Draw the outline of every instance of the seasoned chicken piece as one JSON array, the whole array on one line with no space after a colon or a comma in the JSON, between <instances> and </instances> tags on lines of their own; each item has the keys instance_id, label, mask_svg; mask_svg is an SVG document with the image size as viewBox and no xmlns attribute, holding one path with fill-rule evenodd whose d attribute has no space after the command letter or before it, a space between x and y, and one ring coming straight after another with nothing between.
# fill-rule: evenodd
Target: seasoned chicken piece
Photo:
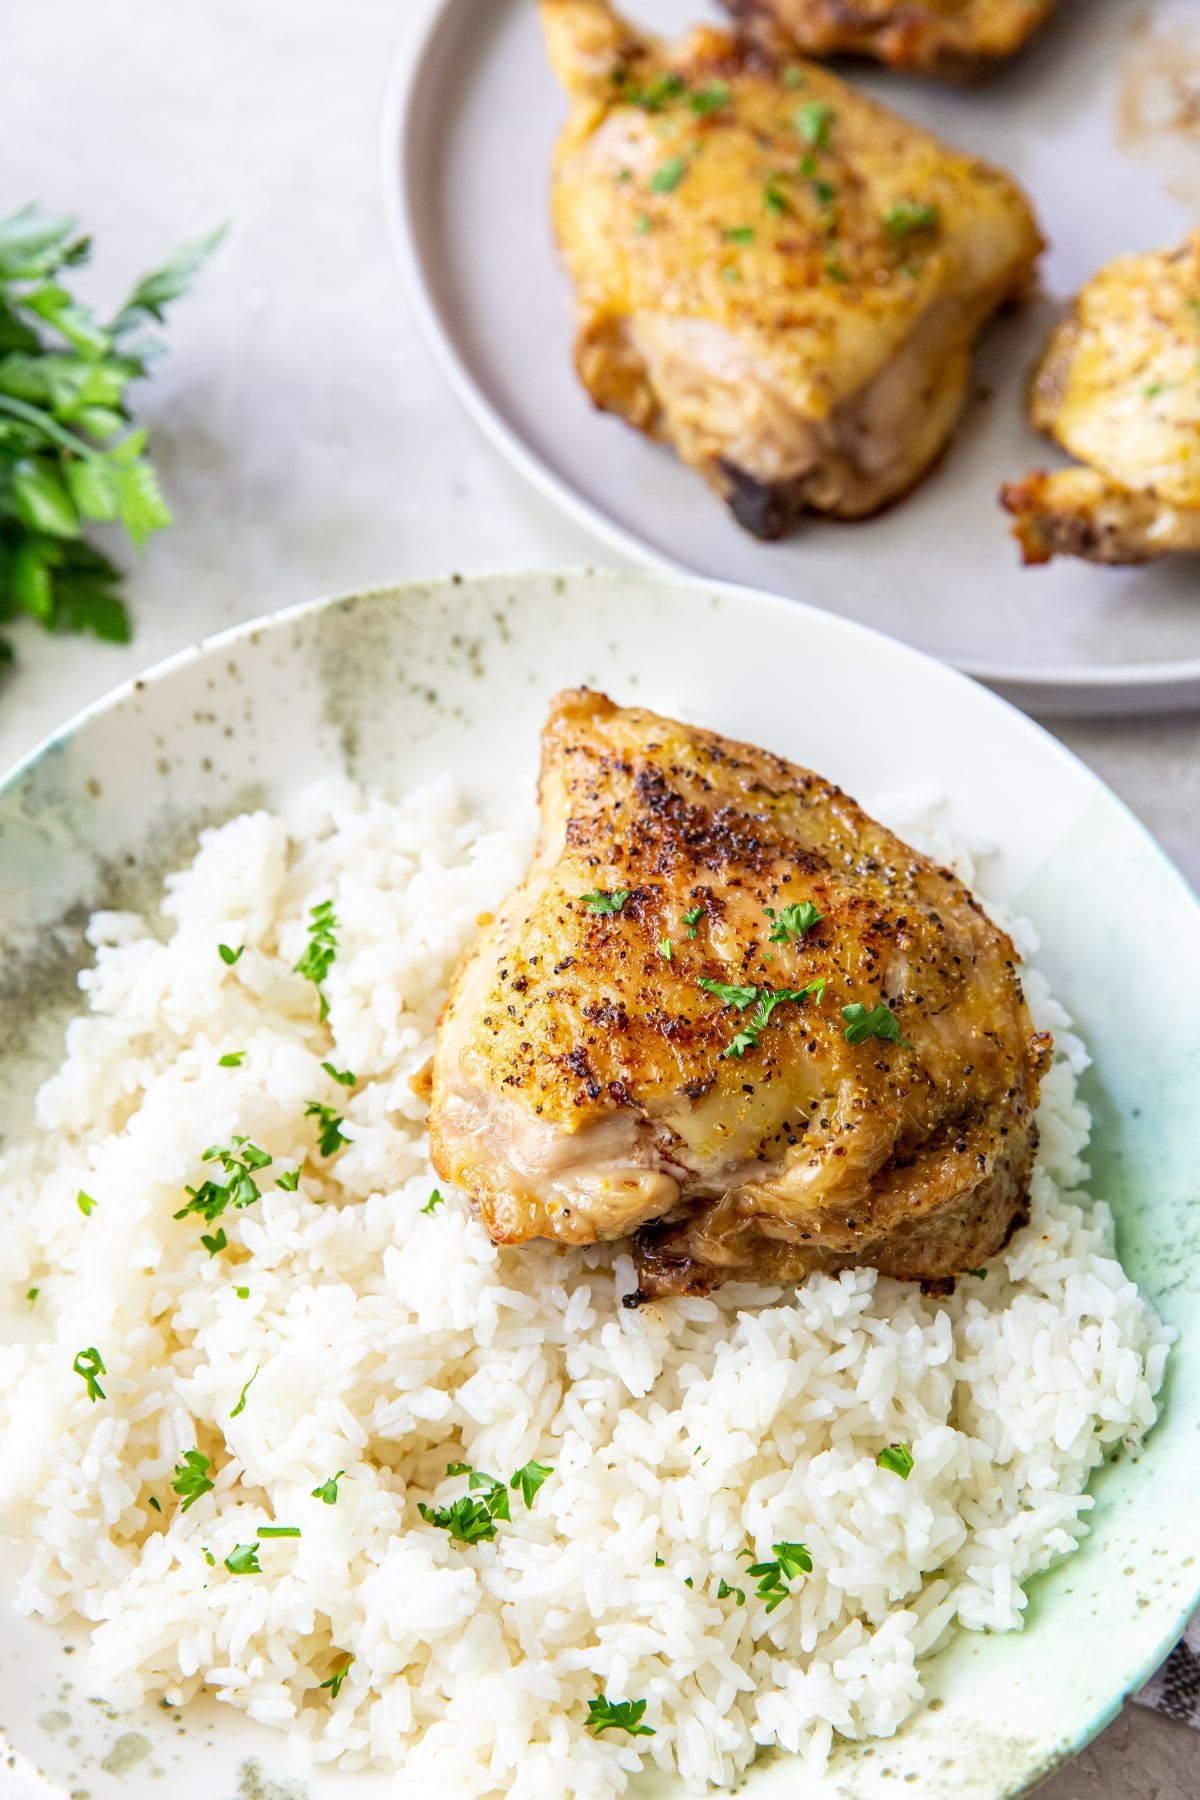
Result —
<instances>
[{"instance_id":1,"label":"seasoned chicken piece","mask_svg":"<svg viewBox=\"0 0 1200 1800\"><path fill-rule=\"evenodd\" d=\"M528 874L460 965L438 1028L429 1130L436 1170L471 1193L494 1240L508 1244L539 1236L576 1244L634 1236L640 1296L701 1291L731 1276L794 1280L811 1270L870 1264L898 1277L942 1281L994 1254L1024 1217L1036 1136L1033 1116L1047 1041L1032 1031L1010 944L954 875L906 846L826 780L769 754L581 690L557 697L545 731L540 786L542 834Z\"/></svg>"},{"instance_id":2,"label":"seasoned chicken piece","mask_svg":"<svg viewBox=\"0 0 1200 1800\"><path fill-rule=\"evenodd\" d=\"M1197 231L1176 250L1122 257L1107 265L1078 295L1072 312L1055 330L1033 380L1029 407L1033 423L1090 468L1033 474L1001 490L1002 503L1016 519L1014 530L1027 563L1044 563L1059 553L1107 564L1141 563L1173 550L1200 551L1200 235Z\"/></svg>"},{"instance_id":3,"label":"seasoned chicken piece","mask_svg":"<svg viewBox=\"0 0 1200 1800\"><path fill-rule=\"evenodd\" d=\"M727 9L753 33L819 57L845 53L873 58L891 67L958 80L976 78L989 72L1020 49L1051 12L1056 0L724 0Z\"/></svg>"},{"instance_id":4,"label":"seasoned chicken piece","mask_svg":"<svg viewBox=\"0 0 1200 1800\"><path fill-rule=\"evenodd\" d=\"M723 496L742 525L763 538L779 537L807 510L850 518L869 515L906 491L926 472L951 435L966 395L971 345L986 317L1023 286L1041 245L1035 221L1019 189L999 171L956 152L861 96L817 65L784 68L730 34L700 27L671 50L622 23L604 0L541 0L552 64L571 95L571 114L556 151L552 206L557 236L577 292L576 366L593 400L651 436L666 439Z\"/></svg>"}]
</instances>

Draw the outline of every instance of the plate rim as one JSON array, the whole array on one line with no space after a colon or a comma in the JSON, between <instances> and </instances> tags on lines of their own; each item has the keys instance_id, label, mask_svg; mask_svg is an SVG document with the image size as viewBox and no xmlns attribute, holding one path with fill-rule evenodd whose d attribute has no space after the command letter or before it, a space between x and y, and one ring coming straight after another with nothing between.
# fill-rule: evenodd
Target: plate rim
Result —
<instances>
[{"instance_id":1,"label":"plate rim","mask_svg":"<svg viewBox=\"0 0 1200 1800\"><path fill-rule=\"evenodd\" d=\"M0 774L0 804L7 800L44 757L53 754L86 727L152 687L210 655L288 628L327 611L366 603L413 599L466 582L525 586L596 582L617 591L636 582L671 589L692 589L767 613L779 607L809 614L814 628L883 642L890 651L923 665L933 678L961 691L970 689L988 712L997 709L1007 715L1007 725L1066 770L1083 794L1102 799L1147 848L1167 879L1178 887L1192 911L1200 913L1200 896L1137 815L1097 772L1035 719L967 674L903 640L857 620L750 586L643 568L620 569L598 565L581 564L554 567L498 568L459 573L451 571L326 593L221 629L172 653L83 706ZM993 1800L1018 1800L1074 1758L1118 1715L1127 1700L1162 1664L1200 1602L1200 1572L1196 1593L1161 1626L1156 1645L1067 1741L1046 1750L1018 1777L1018 1785L997 1789Z\"/></svg>"},{"instance_id":2,"label":"plate rim","mask_svg":"<svg viewBox=\"0 0 1200 1800\"><path fill-rule=\"evenodd\" d=\"M424 242L411 197L409 147L415 135L422 82L440 37L454 13L467 10L474 0L424 0L424 15L404 39L393 58L386 85L379 144L382 195L392 249L417 326L434 361L464 411L531 486L592 535L641 567L680 579L712 581L715 577L655 550L581 494L531 447L476 382L427 280ZM946 663L1020 707L1057 715L1162 713L1200 706L1200 656L1170 661L1134 661L1087 667L1069 663L1033 668L1028 665L946 658ZM721 586L743 587L826 613L829 609L745 583L721 582ZM867 626L887 638L894 634Z\"/></svg>"}]
</instances>

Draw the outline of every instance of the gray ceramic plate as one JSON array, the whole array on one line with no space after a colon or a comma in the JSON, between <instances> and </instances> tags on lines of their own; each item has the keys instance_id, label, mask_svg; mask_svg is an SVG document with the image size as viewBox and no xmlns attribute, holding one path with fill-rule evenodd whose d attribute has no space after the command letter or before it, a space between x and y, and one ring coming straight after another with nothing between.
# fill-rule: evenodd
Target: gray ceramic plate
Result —
<instances>
[{"instance_id":1,"label":"gray ceramic plate","mask_svg":"<svg viewBox=\"0 0 1200 1800\"><path fill-rule=\"evenodd\" d=\"M1174 1640L1199 1588L1196 1494L1200 1487L1200 1239L1194 1107L1200 1068L1200 906L1140 827L1094 777L1021 715L952 671L843 619L740 590L646 576L535 574L450 581L317 604L217 639L114 695L43 747L0 792L0 1136L22 1126L40 1069L58 1054L88 910L153 896L163 868L189 848L198 826L342 768L389 791L445 770L482 803L532 804L537 736L549 694L580 681L764 744L817 768L864 796L909 785L946 794L950 829L998 846L987 885L1033 918L1045 945L1038 962L1075 1014L1096 1058L1086 1092L1097 1116L1096 1187L1114 1200L1127 1267L1183 1336L1173 1355L1165 1415L1142 1457L1103 1470L1090 1534L1078 1556L1037 1583L1023 1636L960 1635L929 1670L931 1705L889 1743L840 1747L826 1776L811 1779L786 1757L755 1766L747 1786L755 1800L893 1800L910 1780L925 1800L1006 1800L1098 1731ZM90 1701L81 1654L65 1655L66 1634L9 1618L0 1569L0 1721L26 1769L40 1765L57 1795L83 1790L94 1800L301 1800L375 1800L389 1791L382 1777L327 1775L291 1788L286 1741L225 1708L199 1706L180 1720L156 1707L122 1720ZM0 1333L31 1329L27 1316L0 1322Z\"/></svg>"},{"instance_id":2,"label":"gray ceramic plate","mask_svg":"<svg viewBox=\"0 0 1200 1800\"><path fill-rule=\"evenodd\" d=\"M891 633L987 681L1030 709L1095 712L1158 709L1200 701L1200 557L1177 557L1142 570L1110 571L1062 559L1045 569L1023 570L996 499L1000 482L1061 459L1024 422L1024 383L1050 323L1076 288L1114 254L1178 240L1200 207L1200 136L1186 126L1187 67L1200 68L1200 30L1194 0L1095 0L1063 7L1051 30L1009 71L989 86L961 91L855 69L854 81L947 139L1010 168L1033 198L1050 244L1043 266L1044 298L989 331L977 360L978 394L947 457L916 493L881 518L856 525L813 522L783 544L761 545L739 529L699 480L667 451L593 410L571 367L571 296L551 242L546 201L550 153L566 107L547 66L533 0L410 0L427 14L425 35L396 68L384 132L384 182L396 246L418 319L458 395L509 457L565 508L632 559L788 594ZM669 34L699 16L719 16L714 0L621 0L632 17Z\"/></svg>"}]
</instances>

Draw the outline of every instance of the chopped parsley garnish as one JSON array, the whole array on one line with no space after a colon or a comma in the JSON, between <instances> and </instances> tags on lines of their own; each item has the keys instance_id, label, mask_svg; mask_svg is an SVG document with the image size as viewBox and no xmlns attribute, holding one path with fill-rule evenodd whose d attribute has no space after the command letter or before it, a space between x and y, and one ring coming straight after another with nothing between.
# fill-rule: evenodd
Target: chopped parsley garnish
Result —
<instances>
[{"instance_id":1,"label":"chopped parsley garnish","mask_svg":"<svg viewBox=\"0 0 1200 1800\"><path fill-rule=\"evenodd\" d=\"M742 1606L745 1602L745 1592L741 1587L731 1586L721 1577L718 1585L717 1596L720 1600L734 1595L737 1606Z\"/></svg>"},{"instance_id":2,"label":"chopped parsley garnish","mask_svg":"<svg viewBox=\"0 0 1200 1800\"><path fill-rule=\"evenodd\" d=\"M632 889L618 889L610 892L597 889L579 897L590 913L601 915L612 915L620 912L631 896Z\"/></svg>"},{"instance_id":3,"label":"chopped parsley garnish","mask_svg":"<svg viewBox=\"0 0 1200 1800\"><path fill-rule=\"evenodd\" d=\"M827 256L824 263L824 270L829 279L839 284L849 283L851 279L850 273L842 263L834 257Z\"/></svg>"},{"instance_id":4,"label":"chopped parsley garnish","mask_svg":"<svg viewBox=\"0 0 1200 1800\"><path fill-rule=\"evenodd\" d=\"M655 170L650 179L649 185L652 192L665 195L672 193L680 186L688 171L688 159L682 155L678 154L669 158Z\"/></svg>"},{"instance_id":5,"label":"chopped parsley garnish","mask_svg":"<svg viewBox=\"0 0 1200 1800\"><path fill-rule=\"evenodd\" d=\"M805 1545L784 1541L771 1545L775 1555L774 1560L749 1564L747 1574L757 1579L756 1595L766 1601L767 1614L773 1611L789 1597L790 1590L787 1584L801 1574L811 1572L813 1567L812 1558ZM750 1556L754 1552L742 1552Z\"/></svg>"},{"instance_id":6,"label":"chopped parsley garnish","mask_svg":"<svg viewBox=\"0 0 1200 1800\"><path fill-rule=\"evenodd\" d=\"M531 1509L537 1493L545 1481L553 1471L552 1466L532 1460L512 1475L509 1485L512 1490L520 1489L526 1508Z\"/></svg>"},{"instance_id":7,"label":"chopped parsley garnish","mask_svg":"<svg viewBox=\"0 0 1200 1800\"><path fill-rule=\"evenodd\" d=\"M672 100L676 99L686 92L686 83L676 72L668 71L659 74L642 86L633 85L622 79L621 97L623 101L651 112L659 112Z\"/></svg>"},{"instance_id":8,"label":"chopped parsley garnish","mask_svg":"<svg viewBox=\"0 0 1200 1800\"><path fill-rule=\"evenodd\" d=\"M81 1189L77 1192L76 1201L79 1212L86 1217L90 1216L96 1204L95 1199Z\"/></svg>"},{"instance_id":9,"label":"chopped parsley garnish","mask_svg":"<svg viewBox=\"0 0 1200 1800\"><path fill-rule=\"evenodd\" d=\"M772 174L763 185L763 202L768 211L778 215L792 211L792 205L788 196L779 185L781 176Z\"/></svg>"},{"instance_id":10,"label":"chopped parsley garnish","mask_svg":"<svg viewBox=\"0 0 1200 1800\"><path fill-rule=\"evenodd\" d=\"M682 922L688 929L688 937L692 939L696 938L699 921L705 916L706 909L702 906L696 906L682 913Z\"/></svg>"},{"instance_id":11,"label":"chopped parsley garnish","mask_svg":"<svg viewBox=\"0 0 1200 1800\"><path fill-rule=\"evenodd\" d=\"M436 1187L432 1191L427 1202L420 1210L423 1215L431 1215L437 1206L444 1203L444 1197Z\"/></svg>"},{"instance_id":12,"label":"chopped parsley garnish","mask_svg":"<svg viewBox=\"0 0 1200 1800\"><path fill-rule=\"evenodd\" d=\"M355 1661L353 1656L349 1656L338 1670L326 1680L320 1684L320 1688L329 1690L332 1698L337 1699L346 1676Z\"/></svg>"},{"instance_id":13,"label":"chopped parsley garnish","mask_svg":"<svg viewBox=\"0 0 1200 1800\"><path fill-rule=\"evenodd\" d=\"M876 1459L878 1466L892 1472L906 1481L914 1466L914 1460L908 1447L900 1442L886 1447L880 1451Z\"/></svg>"},{"instance_id":14,"label":"chopped parsley garnish","mask_svg":"<svg viewBox=\"0 0 1200 1800\"><path fill-rule=\"evenodd\" d=\"M224 1560L224 1565L231 1574L238 1575L262 1572L258 1557L257 1544L238 1544Z\"/></svg>"},{"instance_id":15,"label":"chopped parsley garnish","mask_svg":"<svg viewBox=\"0 0 1200 1800\"><path fill-rule=\"evenodd\" d=\"M658 953L669 963L673 961L674 950L672 941L670 937L664 937L657 945Z\"/></svg>"},{"instance_id":16,"label":"chopped parsley garnish","mask_svg":"<svg viewBox=\"0 0 1200 1800\"><path fill-rule=\"evenodd\" d=\"M215 1567L215 1558L210 1549L206 1547L202 1547L202 1552L208 1566Z\"/></svg>"},{"instance_id":17,"label":"chopped parsley garnish","mask_svg":"<svg viewBox=\"0 0 1200 1800\"><path fill-rule=\"evenodd\" d=\"M279 1189L286 1191L293 1192L297 1190L300 1178L300 1169L285 1171L279 1174L276 1184Z\"/></svg>"},{"instance_id":18,"label":"chopped parsley garnish","mask_svg":"<svg viewBox=\"0 0 1200 1800\"><path fill-rule=\"evenodd\" d=\"M853 1046L873 1038L877 1038L895 1043L909 1049L913 1047L901 1034L898 1022L888 1005L881 1001L869 1013L861 1003L854 1003L842 1008L842 1015L846 1023L844 1038Z\"/></svg>"},{"instance_id":19,"label":"chopped parsley garnish","mask_svg":"<svg viewBox=\"0 0 1200 1800\"><path fill-rule=\"evenodd\" d=\"M802 102L795 112L795 125L803 141L814 150L823 150L828 147L832 125L836 115L835 109L827 102L816 100Z\"/></svg>"},{"instance_id":20,"label":"chopped parsley garnish","mask_svg":"<svg viewBox=\"0 0 1200 1800\"><path fill-rule=\"evenodd\" d=\"M471 1465L460 1461L456 1461L447 1465L446 1472L447 1476L453 1476L471 1473Z\"/></svg>"},{"instance_id":21,"label":"chopped parsley garnish","mask_svg":"<svg viewBox=\"0 0 1200 1800\"><path fill-rule=\"evenodd\" d=\"M242 1389L238 1401L229 1415L231 1419L236 1418L245 1410L248 1393L260 1370L257 1366L253 1373Z\"/></svg>"},{"instance_id":22,"label":"chopped parsley garnish","mask_svg":"<svg viewBox=\"0 0 1200 1800\"><path fill-rule=\"evenodd\" d=\"M248 1299L250 1295L250 1291L249 1287L241 1286L234 1287L235 1296L240 1300L244 1300Z\"/></svg>"},{"instance_id":23,"label":"chopped parsley garnish","mask_svg":"<svg viewBox=\"0 0 1200 1800\"><path fill-rule=\"evenodd\" d=\"M219 1162L226 1179L224 1185L207 1179L198 1190L187 1186L188 1204L173 1215L178 1220L196 1212L211 1224L229 1208L242 1209L251 1205L262 1196L254 1176L256 1172L270 1165L273 1158L243 1135L235 1135L229 1146L212 1146L204 1152L201 1160L206 1163Z\"/></svg>"},{"instance_id":24,"label":"chopped parsley garnish","mask_svg":"<svg viewBox=\"0 0 1200 1800\"><path fill-rule=\"evenodd\" d=\"M174 1478L171 1484L173 1490L183 1501L181 1512L185 1513L205 1494L213 1490L215 1483L208 1477L212 1461L197 1448L184 1452L182 1461L174 1467Z\"/></svg>"},{"instance_id":25,"label":"chopped parsley garnish","mask_svg":"<svg viewBox=\"0 0 1200 1800\"><path fill-rule=\"evenodd\" d=\"M341 1130L345 1116L338 1115L333 1107L311 1100L305 1107L305 1116L317 1118L318 1124L318 1147L321 1155L328 1157L350 1141Z\"/></svg>"},{"instance_id":26,"label":"chopped parsley garnish","mask_svg":"<svg viewBox=\"0 0 1200 1800\"><path fill-rule=\"evenodd\" d=\"M28 1303L32 1306L36 1301L40 1293L40 1288L35 1286L28 1289L25 1296Z\"/></svg>"},{"instance_id":27,"label":"chopped parsley garnish","mask_svg":"<svg viewBox=\"0 0 1200 1800\"><path fill-rule=\"evenodd\" d=\"M300 1538L302 1534L300 1527L290 1526L262 1526L257 1529L256 1535L259 1540L267 1540L289 1538Z\"/></svg>"},{"instance_id":28,"label":"chopped parsley garnish","mask_svg":"<svg viewBox=\"0 0 1200 1800\"><path fill-rule=\"evenodd\" d=\"M587 1727L596 1737L605 1730L616 1729L622 1730L632 1736L655 1735L654 1728L641 1723L648 1702L644 1699L633 1701L612 1702L602 1693L589 1702Z\"/></svg>"},{"instance_id":29,"label":"chopped parsley garnish","mask_svg":"<svg viewBox=\"0 0 1200 1800\"><path fill-rule=\"evenodd\" d=\"M772 924L769 941L782 943L798 941L821 921L823 916L810 901L786 905L777 915L776 909L768 906L764 909Z\"/></svg>"},{"instance_id":30,"label":"chopped parsley garnish","mask_svg":"<svg viewBox=\"0 0 1200 1800\"><path fill-rule=\"evenodd\" d=\"M713 994L725 1004L743 1010L754 1002L758 996L758 988L754 986L742 986L727 984L707 978L700 978L698 984L707 991Z\"/></svg>"},{"instance_id":31,"label":"chopped parsley garnish","mask_svg":"<svg viewBox=\"0 0 1200 1800\"><path fill-rule=\"evenodd\" d=\"M428 1523L447 1531L452 1541L468 1546L483 1541L493 1541L496 1535L496 1525L492 1514L484 1502L464 1495L447 1507L434 1508L423 1502L418 1502L418 1513Z\"/></svg>"},{"instance_id":32,"label":"chopped parsley garnish","mask_svg":"<svg viewBox=\"0 0 1200 1800\"><path fill-rule=\"evenodd\" d=\"M235 950L221 942L218 946L218 952L223 963L227 966L232 966L238 962L244 952L245 946L240 946Z\"/></svg>"},{"instance_id":33,"label":"chopped parsley garnish","mask_svg":"<svg viewBox=\"0 0 1200 1800\"><path fill-rule=\"evenodd\" d=\"M751 225L725 228L721 234L726 241L743 245L749 245L755 241L755 230Z\"/></svg>"},{"instance_id":34,"label":"chopped parsley garnish","mask_svg":"<svg viewBox=\"0 0 1200 1800\"><path fill-rule=\"evenodd\" d=\"M660 1554L656 1553L654 1561L654 1567L665 1567L665 1559Z\"/></svg>"},{"instance_id":35,"label":"chopped parsley garnish","mask_svg":"<svg viewBox=\"0 0 1200 1800\"><path fill-rule=\"evenodd\" d=\"M902 202L890 208L882 214L882 223L887 233L899 242L913 235L935 228L940 221L940 211L936 204Z\"/></svg>"},{"instance_id":36,"label":"chopped parsley garnish","mask_svg":"<svg viewBox=\"0 0 1200 1800\"><path fill-rule=\"evenodd\" d=\"M201 1243L208 1251L211 1258L227 1247L228 1240L223 1227L218 1227L217 1232L211 1235L207 1234L201 1234Z\"/></svg>"},{"instance_id":37,"label":"chopped parsley garnish","mask_svg":"<svg viewBox=\"0 0 1200 1800\"><path fill-rule=\"evenodd\" d=\"M345 1474L345 1470L339 1470L335 1475L316 1488L311 1491L311 1497L319 1499L326 1505L333 1505L337 1503L339 1496L339 1489L338 1484Z\"/></svg>"},{"instance_id":38,"label":"chopped parsley garnish","mask_svg":"<svg viewBox=\"0 0 1200 1800\"><path fill-rule=\"evenodd\" d=\"M161 1515L162 1509L161 1505L156 1496L152 1494L148 1498L148 1505Z\"/></svg>"},{"instance_id":39,"label":"chopped parsley garnish","mask_svg":"<svg viewBox=\"0 0 1200 1800\"><path fill-rule=\"evenodd\" d=\"M357 1075L349 1069L339 1071L330 1061L323 1061L321 1067L335 1082L344 1087L351 1088L357 1085Z\"/></svg>"},{"instance_id":40,"label":"chopped parsley garnish","mask_svg":"<svg viewBox=\"0 0 1200 1800\"><path fill-rule=\"evenodd\" d=\"M246 1053L240 1050L225 1053L219 1059L218 1066L225 1068L239 1067L242 1063Z\"/></svg>"},{"instance_id":41,"label":"chopped parsley garnish","mask_svg":"<svg viewBox=\"0 0 1200 1800\"><path fill-rule=\"evenodd\" d=\"M340 928L334 910L332 901L324 901L310 910L309 942L304 952L294 967L294 971L312 982L316 988L320 999L320 1017L322 1021L328 1017L329 1009L322 985L337 954L337 933Z\"/></svg>"},{"instance_id":42,"label":"chopped parsley garnish","mask_svg":"<svg viewBox=\"0 0 1200 1800\"><path fill-rule=\"evenodd\" d=\"M980 1267L966 1270L965 1273L976 1278L981 1279L985 1279L988 1273L987 1267Z\"/></svg>"},{"instance_id":43,"label":"chopped parsley garnish","mask_svg":"<svg viewBox=\"0 0 1200 1800\"><path fill-rule=\"evenodd\" d=\"M721 1054L722 1059L743 1057L749 1050L757 1047L761 1033L767 1026L775 1009L782 1003L798 1004L811 994L817 997L818 1004L822 1003L827 985L826 978L819 978L800 989L772 989L768 987L729 987L702 979L700 984L743 1012L753 1004L755 1009L751 1017Z\"/></svg>"},{"instance_id":44,"label":"chopped parsley garnish","mask_svg":"<svg viewBox=\"0 0 1200 1800\"><path fill-rule=\"evenodd\" d=\"M98 1350L93 1346L81 1351L75 1356L72 1366L74 1371L85 1381L88 1399L94 1403L98 1399L105 1399L106 1395L97 1378L101 1374L107 1374L104 1362Z\"/></svg>"},{"instance_id":45,"label":"chopped parsley garnish","mask_svg":"<svg viewBox=\"0 0 1200 1800\"><path fill-rule=\"evenodd\" d=\"M727 83L716 81L704 89L692 92L689 97L689 105L692 112L699 117L704 117L728 105L731 98L731 91Z\"/></svg>"}]
</instances>

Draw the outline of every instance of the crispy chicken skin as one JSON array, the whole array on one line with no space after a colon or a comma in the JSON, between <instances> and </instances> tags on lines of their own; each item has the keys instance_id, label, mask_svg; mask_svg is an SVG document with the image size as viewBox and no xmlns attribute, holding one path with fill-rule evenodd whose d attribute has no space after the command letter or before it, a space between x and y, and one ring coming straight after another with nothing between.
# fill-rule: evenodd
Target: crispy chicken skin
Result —
<instances>
[{"instance_id":1,"label":"crispy chicken skin","mask_svg":"<svg viewBox=\"0 0 1200 1800\"><path fill-rule=\"evenodd\" d=\"M1024 285L1042 244L1029 205L1010 179L878 107L815 64L796 70L728 33L699 27L672 48L636 32L602 0L540 0L550 59L572 102L554 162L552 212L557 239L576 290L576 367L593 400L648 435L666 440L724 498L743 527L763 538L781 537L808 511L850 519L870 515L912 488L938 457L954 428L966 396L971 346L987 316Z\"/></svg>"},{"instance_id":2,"label":"crispy chicken skin","mask_svg":"<svg viewBox=\"0 0 1200 1800\"><path fill-rule=\"evenodd\" d=\"M997 1252L1024 1216L1036 1140L1034 1113L1048 1040L1032 1031L1010 944L954 875L903 844L830 783L769 753L579 690L556 698L544 734L540 787L542 833L528 873L458 968L438 1028L429 1129L436 1170L471 1193L495 1242L550 1238L574 1244L634 1236L640 1298L705 1290L730 1277L798 1280L808 1271L870 1264L899 1277L941 1282ZM878 1037L848 1042L842 1007L886 1002L907 1045ZM807 901L822 915L808 930L794 908ZM705 980L738 990L714 994Z\"/></svg>"},{"instance_id":3,"label":"crispy chicken skin","mask_svg":"<svg viewBox=\"0 0 1200 1800\"><path fill-rule=\"evenodd\" d=\"M971 80L987 74L1021 49L1051 12L1056 0L723 0L727 8L750 32L817 57L845 54L873 58L893 68L955 80Z\"/></svg>"},{"instance_id":4,"label":"crispy chicken skin","mask_svg":"<svg viewBox=\"0 0 1200 1800\"><path fill-rule=\"evenodd\" d=\"M1197 231L1177 249L1122 257L1107 265L1081 291L1069 316L1055 330L1031 384L1031 422L1088 467L1033 474L1001 490L1002 503L1015 519L1014 531L1027 563L1043 563L1060 554L1107 564L1137 564L1174 550L1200 551L1200 235Z\"/></svg>"}]
</instances>

